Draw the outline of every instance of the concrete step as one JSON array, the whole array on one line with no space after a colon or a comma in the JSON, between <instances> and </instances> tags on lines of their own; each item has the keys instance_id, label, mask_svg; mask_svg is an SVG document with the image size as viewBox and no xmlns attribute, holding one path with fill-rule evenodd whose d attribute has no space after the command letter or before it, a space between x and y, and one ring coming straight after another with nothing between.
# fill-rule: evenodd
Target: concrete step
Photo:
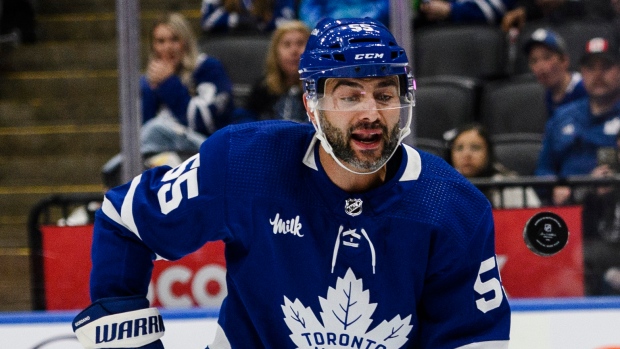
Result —
<instances>
[{"instance_id":1,"label":"concrete step","mask_svg":"<svg viewBox=\"0 0 620 349\"><path fill-rule=\"evenodd\" d=\"M119 122L119 111L118 100L116 96L104 99L95 95L88 95L72 99L65 98L61 99L55 98L33 98L26 101L0 99L0 128L4 127L49 126L70 125L74 124L81 125L111 124ZM6 129L1 132L7 132Z\"/></svg>"},{"instance_id":2,"label":"concrete step","mask_svg":"<svg viewBox=\"0 0 620 349\"><path fill-rule=\"evenodd\" d=\"M118 94L117 70L84 70L80 71L72 70L65 71L33 72L8 73L0 75L0 97L4 99L24 100L25 101L35 98L56 98L60 99L69 98L81 98L81 96L98 96L102 101L113 100Z\"/></svg>"},{"instance_id":3,"label":"concrete step","mask_svg":"<svg viewBox=\"0 0 620 349\"><path fill-rule=\"evenodd\" d=\"M110 12L94 13L83 13L41 15L37 17L41 41L93 40L98 40L102 41L113 40L117 37L117 29L116 16L114 12ZM149 32L155 21L160 15L161 11L149 11L145 10L141 12L139 26L142 40L147 40ZM197 10L182 11L189 21L196 35L200 35L200 12L198 8Z\"/></svg>"},{"instance_id":4,"label":"concrete step","mask_svg":"<svg viewBox=\"0 0 620 349\"><path fill-rule=\"evenodd\" d=\"M0 182L3 187L19 187L48 186L51 184L59 186L76 185L92 185L101 183L101 166L119 151L119 145L108 151L103 151L71 155L61 154L42 156L24 156L5 158L0 158Z\"/></svg>"},{"instance_id":5,"label":"concrete step","mask_svg":"<svg viewBox=\"0 0 620 349\"><path fill-rule=\"evenodd\" d=\"M118 48L116 40L96 41L73 40L69 41L56 41L44 42L33 45L22 45L4 53L0 58L0 69L4 72L53 71L80 70L116 70L118 65ZM149 52L147 41L142 41L140 52L140 67L145 67Z\"/></svg>"},{"instance_id":6,"label":"concrete step","mask_svg":"<svg viewBox=\"0 0 620 349\"><path fill-rule=\"evenodd\" d=\"M115 11L117 0L83 0L79 1L69 0L55 0L53 1L38 1L38 13L43 14L56 14L69 13L94 12L94 13ZM200 10L200 1L191 1L151 0L139 0L138 5L140 10L157 11L175 11Z\"/></svg>"},{"instance_id":7,"label":"concrete step","mask_svg":"<svg viewBox=\"0 0 620 349\"><path fill-rule=\"evenodd\" d=\"M115 40L101 41L80 41L74 40L65 42L43 42L39 44L31 45L21 45L3 55L2 60L2 71L32 71L85 70L113 70L117 69L117 45Z\"/></svg>"},{"instance_id":8,"label":"concrete step","mask_svg":"<svg viewBox=\"0 0 620 349\"><path fill-rule=\"evenodd\" d=\"M0 138L0 154L15 154L26 159L30 157L63 155L68 160L75 156L99 154L110 156L116 153L119 148L119 128L117 123L107 125L67 125L55 127L54 126L38 128L9 128L1 129ZM67 180L75 180L75 178L67 178Z\"/></svg>"}]
</instances>

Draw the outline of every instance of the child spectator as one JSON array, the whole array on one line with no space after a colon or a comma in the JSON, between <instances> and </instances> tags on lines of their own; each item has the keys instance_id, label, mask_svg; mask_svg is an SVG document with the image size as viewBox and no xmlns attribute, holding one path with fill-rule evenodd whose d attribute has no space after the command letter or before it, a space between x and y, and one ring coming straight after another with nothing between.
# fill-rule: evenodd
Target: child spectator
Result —
<instances>
[{"instance_id":1,"label":"child spectator","mask_svg":"<svg viewBox=\"0 0 620 349\"><path fill-rule=\"evenodd\" d=\"M469 179L474 178L489 178L498 179L517 176L517 174L496 161L492 143L486 129L478 123L469 123L453 131L448 131L446 135L448 142L446 161L465 177ZM534 207L540 206L540 202L533 189L529 187L525 189L525 203L523 189L519 187L508 187L501 190L493 189L482 191L495 208L511 208Z\"/></svg>"}]
</instances>

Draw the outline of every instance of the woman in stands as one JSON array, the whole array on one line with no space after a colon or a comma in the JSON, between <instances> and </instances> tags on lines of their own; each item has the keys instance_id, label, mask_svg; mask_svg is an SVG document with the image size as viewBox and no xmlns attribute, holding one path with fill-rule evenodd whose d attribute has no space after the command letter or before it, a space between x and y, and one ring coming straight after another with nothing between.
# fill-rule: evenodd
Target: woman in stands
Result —
<instances>
[{"instance_id":1,"label":"woman in stands","mask_svg":"<svg viewBox=\"0 0 620 349\"><path fill-rule=\"evenodd\" d=\"M507 177L515 177L516 173L510 170L495 160L493 145L487 132L483 126L477 123L470 123L447 133L448 149L446 156L447 162L466 178L488 178L499 179ZM492 188L483 192L495 208L507 208L540 207L540 201L532 188L525 188L525 201L522 187L508 187L501 190Z\"/></svg>"},{"instance_id":2,"label":"woman in stands","mask_svg":"<svg viewBox=\"0 0 620 349\"><path fill-rule=\"evenodd\" d=\"M286 23L273 32L268 53L265 62L265 75L258 80L254 85L244 108L239 111L244 116L236 116L237 120L257 120L282 119L303 122L308 122L302 99L302 88L298 70L300 58L311 32L302 21L295 20Z\"/></svg>"},{"instance_id":3,"label":"woman in stands","mask_svg":"<svg viewBox=\"0 0 620 349\"><path fill-rule=\"evenodd\" d=\"M199 54L195 37L187 20L180 13L169 13L157 20L151 31L150 40L150 53L145 73L140 81L142 120L141 151L146 155L170 151L195 154L206 137L220 128L230 123L233 111L232 84L222 64L215 58Z\"/></svg>"},{"instance_id":4,"label":"woman in stands","mask_svg":"<svg viewBox=\"0 0 620 349\"><path fill-rule=\"evenodd\" d=\"M164 15L156 21L150 33L150 51L145 74L140 79L140 96L142 120L140 152L145 161L146 168L162 165L177 166L185 158L198 152L200 146L207 136L231 122L233 110L232 84L222 64L214 58L199 54L195 37L185 17L177 13L170 13ZM102 168L102 178L106 187L113 187L122 183L120 177L123 158L120 153L108 161Z\"/></svg>"}]
</instances>

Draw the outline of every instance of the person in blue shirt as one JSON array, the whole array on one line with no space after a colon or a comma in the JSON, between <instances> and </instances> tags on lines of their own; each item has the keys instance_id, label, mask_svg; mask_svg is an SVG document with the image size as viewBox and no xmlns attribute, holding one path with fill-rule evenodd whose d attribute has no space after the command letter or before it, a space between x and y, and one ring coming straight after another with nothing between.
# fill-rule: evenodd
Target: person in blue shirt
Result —
<instances>
[{"instance_id":1,"label":"person in blue shirt","mask_svg":"<svg viewBox=\"0 0 620 349\"><path fill-rule=\"evenodd\" d=\"M361 18L368 17L378 20L388 27L390 25L389 21L390 9L389 10L390 0L339 0L335 1L331 0L300 0L298 13L299 19L303 21L309 28L313 28L320 20L327 17L332 18Z\"/></svg>"},{"instance_id":2,"label":"person in blue shirt","mask_svg":"<svg viewBox=\"0 0 620 349\"><path fill-rule=\"evenodd\" d=\"M543 143L535 174L540 176L549 175L564 177L575 175L588 175L597 165L597 151L603 147L615 147L616 135L620 129L620 54L614 44L602 38L592 38L586 45L585 52L580 61L580 69L588 96L559 107L546 125ZM547 198L555 205L567 204L579 200L568 186L557 186Z\"/></svg>"},{"instance_id":3,"label":"person in blue shirt","mask_svg":"<svg viewBox=\"0 0 620 349\"><path fill-rule=\"evenodd\" d=\"M423 18L428 22L443 22L461 24L466 24L479 23L495 25L499 26L506 12L514 8L516 0L429 0L420 2L419 11Z\"/></svg>"},{"instance_id":4,"label":"person in blue shirt","mask_svg":"<svg viewBox=\"0 0 620 349\"><path fill-rule=\"evenodd\" d=\"M529 68L537 80L545 89L545 99L549 118L558 106L587 96L580 72L573 72L569 71L570 61L565 42L561 36L552 30L543 28L539 28L532 33L528 40L524 44L523 49L528 58Z\"/></svg>"},{"instance_id":5,"label":"person in blue shirt","mask_svg":"<svg viewBox=\"0 0 620 349\"><path fill-rule=\"evenodd\" d=\"M140 130L140 151L146 168L152 167L158 164L178 165L186 158L196 153L204 140L218 129L230 123L233 117L234 107L232 95L232 83L223 65L215 58L199 53L197 41L189 23L181 13L163 13L155 22L150 32L149 43L149 55L145 71L139 80L140 96L140 106L142 126ZM101 173L104 184L108 188L122 184L120 178L123 155L118 153L104 164Z\"/></svg>"},{"instance_id":6,"label":"person in blue shirt","mask_svg":"<svg viewBox=\"0 0 620 349\"><path fill-rule=\"evenodd\" d=\"M304 91L303 104L311 123L273 120L231 125L212 134L201 146L200 152L175 168L164 166L145 171L126 184L109 190L95 219L90 286L93 304L76 316L72 325L80 342L88 348L131 348L162 349L165 326L157 308L150 307L146 296L154 259L175 260L196 250L208 241L221 240L225 243L227 297L222 303L211 349L267 348L272 349L359 348L461 349L471 348L508 349L510 328L510 306L502 285L496 258L492 207L484 195L442 159L401 143L410 132L415 92L406 54L386 27L374 19L347 19L324 19L314 28L299 62Z\"/></svg>"},{"instance_id":7,"label":"person in blue shirt","mask_svg":"<svg viewBox=\"0 0 620 349\"><path fill-rule=\"evenodd\" d=\"M181 152L194 154L206 137L218 129L230 123L233 111L232 84L223 66L217 59L198 52L197 42L189 24L181 13L167 13L156 21L151 31L150 42L150 53L145 73L140 79L141 114L143 125L141 132L141 153L146 154L155 154L167 151Z\"/></svg>"},{"instance_id":8,"label":"person in blue shirt","mask_svg":"<svg viewBox=\"0 0 620 349\"><path fill-rule=\"evenodd\" d=\"M203 32L212 34L219 33L252 33L271 32L280 25L296 18L296 0L203 0L201 7L201 27Z\"/></svg>"}]
</instances>

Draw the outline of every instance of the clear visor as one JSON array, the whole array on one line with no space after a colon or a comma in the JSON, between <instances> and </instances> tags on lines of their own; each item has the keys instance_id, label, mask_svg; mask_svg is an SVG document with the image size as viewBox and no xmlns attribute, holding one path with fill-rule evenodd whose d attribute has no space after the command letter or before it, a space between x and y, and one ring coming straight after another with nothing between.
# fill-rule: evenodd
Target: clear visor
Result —
<instances>
[{"instance_id":1,"label":"clear visor","mask_svg":"<svg viewBox=\"0 0 620 349\"><path fill-rule=\"evenodd\" d=\"M389 128L398 123L399 130L409 129L411 108L414 104L413 93L402 93L398 75L390 75L392 76L365 78L329 78L324 80L323 92L316 99L316 109L321 112L335 112L343 118L352 119L358 116L368 115L370 119L377 119L384 120Z\"/></svg>"},{"instance_id":2,"label":"clear visor","mask_svg":"<svg viewBox=\"0 0 620 349\"><path fill-rule=\"evenodd\" d=\"M401 89L398 75L366 78L326 78L321 93L314 96L313 101L317 133L322 145L340 166L356 174L369 174L378 171L392 156L401 142L410 132L414 96L412 92L404 93L401 97Z\"/></svg>"}]
</instances>

